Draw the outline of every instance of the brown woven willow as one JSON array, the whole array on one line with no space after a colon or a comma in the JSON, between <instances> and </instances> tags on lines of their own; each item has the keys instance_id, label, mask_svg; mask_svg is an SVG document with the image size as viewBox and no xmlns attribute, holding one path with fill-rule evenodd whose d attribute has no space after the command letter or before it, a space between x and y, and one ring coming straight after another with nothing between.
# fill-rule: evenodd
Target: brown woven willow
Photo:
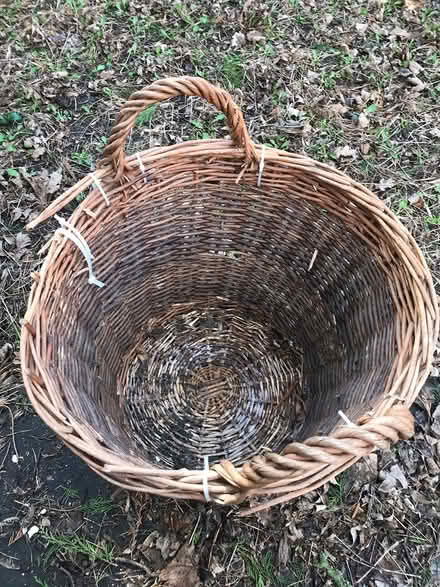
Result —
<instances>
[{"instance_id":1,"label":"brown woven willow","mask_svg":"<svg viewBox=\"0 0 440 587\"><path fill-rule=\"evenodd\" d=\"M317 488L370 452L412 435L413 423L409 409L429 372L439 321L431 277L421 253L409 233L377 197L343 173L306 157L251 143L241 112L228 93L199 78L184 77L161 80L134 94L122 108L96 172L83 178L27 226L32 228L55 214L90 187L91 191L61 228L54 233L40 271L35 275L21 338L22 369L27 392L39 416L97 473L120 487L172 497L238 504L250 497L269 495L271 501L253 506L254 510L285 501ZM195 140L125 156L124 145L138 114L151 105L175 96L199 96L225 114L233 140ZM83 259L78 234L86 241L94 259Z\"/></svg>"}]
</instances>

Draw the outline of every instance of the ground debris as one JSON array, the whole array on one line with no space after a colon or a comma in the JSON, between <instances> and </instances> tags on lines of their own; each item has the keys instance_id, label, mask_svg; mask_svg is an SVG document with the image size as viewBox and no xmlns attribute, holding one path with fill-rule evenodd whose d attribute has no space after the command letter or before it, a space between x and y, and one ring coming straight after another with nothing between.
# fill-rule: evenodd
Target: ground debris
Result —
<instances>
[{"instance_id":1,"label":"ground debris","mask_svg":"<svg viewBox=\"0 0 440 587\"><path fill-rule=\"evenodd\" d=\"M195 549L186 545L183 545L178 552L175 558L160 572L159 577L160 581L167 587L198 587L200 584L200 579L198 570L196 566L197 557L195 555Z\"/></svg>"}]
</instances>

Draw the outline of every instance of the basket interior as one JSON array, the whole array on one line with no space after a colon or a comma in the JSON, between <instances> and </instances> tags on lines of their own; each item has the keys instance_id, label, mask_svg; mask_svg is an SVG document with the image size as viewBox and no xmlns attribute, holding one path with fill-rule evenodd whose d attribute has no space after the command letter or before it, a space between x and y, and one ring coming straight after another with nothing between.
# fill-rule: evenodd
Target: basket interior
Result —
<instances>
[{"instance_id":1,"label":"basket interior","mask_svg":"<svg viewBox=\"0 0 440 587\"><path fill-rule=\"evenodd\" d=\"M212 463L226 457L238 465L266 448L279 452L288 442L328 433L340 422L339 410L354 420L373 406L385 390L395 352L393 305L388 278L355 222L286 190L264 191L251 186L207 181L187 189L145 190L126 204L123 214L108 217L87 240L94 256L94 274L107 285L101 289L87 284L82 255L67 241L57 262L63 277L55 281L49 305L48 328L53 357L47 371L62 389L64 402L73 416L93 429L104 444L119 453L167 468L201 468L207 455Z\"/></svg>"}]
</instances>

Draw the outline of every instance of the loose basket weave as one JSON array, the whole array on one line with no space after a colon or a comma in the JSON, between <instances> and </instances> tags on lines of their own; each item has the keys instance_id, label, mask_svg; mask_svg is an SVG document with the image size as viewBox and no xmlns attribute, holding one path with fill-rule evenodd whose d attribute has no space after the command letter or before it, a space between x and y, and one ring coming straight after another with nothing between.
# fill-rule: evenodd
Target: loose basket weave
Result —
<instances>
[{"instance_id":1,"label":"loose basket weave","mask_svg":"<svg viewBox=\"0 0 440 587\"><path fill-rule=\"evenodd\" d=\"M197 77L163 79L133 94L121 110L98 167L50 205L28 228L48 219L89 188L89 194L55 232L40 271L35 275L21 338L21 360L26 389L38 414L93 470L119 487L173 497L237 504L252 496L273 496L252 510L283 502L317 488L370 452L412 435L414 427L409 409L429 373L438 325L438 312L430 273L414 239L377 197L341 172L306 157L251 143L241 112L228 93ZM225 114L233 140L195 140L125 156L124 145L138 114L151 105L175 96L199 96Z\"/></svg>"}]
</instances>

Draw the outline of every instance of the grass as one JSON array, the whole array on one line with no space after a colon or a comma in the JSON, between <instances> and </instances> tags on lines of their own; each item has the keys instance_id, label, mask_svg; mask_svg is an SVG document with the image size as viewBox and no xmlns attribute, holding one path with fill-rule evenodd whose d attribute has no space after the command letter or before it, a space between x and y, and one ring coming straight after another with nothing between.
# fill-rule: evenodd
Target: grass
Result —
<instances>
[{"instance_id":1,"label":"grass","mask_svg":"<svg viewBox=\"0 0 440 587\"><path fill-rule=\"evenodd\" d=\"M341 473L336 479L334 485L333 483L329 484L328 493L328 504L329 508L336 509L344 505L347 489L347 477L345 473Z\"/></svg>"},{"instance_id":2,"label":"grass","mask_svg":"<svg viewBox=\"0 0 440 587\"><path fill-rule=\"evenodd\" d=\"M84 537L74 534L70 536L66 535L58 534L43 530L40 537L46 542L46 551L43 556L44 565L47 565L52 556L57 556L62 559L75 560L80 555L84 556L91 562L102 561L100 562L111 563L114 558L114 546L111 547L105 543L98 544Z\"/></svg>"},{"instance_id":3,"label":"grass","mask_svg":"<svg viewBox=\"0 0 440 587\"><path fill-rule=\"evenodd\" d=\"M259 554L257 554L246 546L240 545L237 550L244 564L246 576L254 587L291 587L302 584L305 578L305 570L302 564L293 564L291 561L288 567L283 573L279 571L275 556L272 552L267 550Z\"/></svg>"},{"instance_id":4,"label":"grass","mask_svg":"<svg viewBox=\"0 0 440 587\"><path fill-rule=\"evenodd\" d=\"M89 499L85 504L81 506L81 510L88 513L93 514L102 514L107 513L111 511L116 507L112 500L101 496Z\"/></svg>"},{"instance_id":5,"label":"grass","mask_svg":"<svg viewBox=\"0 0 440 587\"><path fill-rule=\"evenodd\" d=\"M231 54L224 57L223 64L222 73L225 80L230 88L236 88L240 87L242 83L244 78L245 66L243 60L241 56L237 54Z\"/></svg>"},{"instance_id":6,"label":"grass","mask_svg":"<svg viewBox=\"0 0 440 587\"><path fill-rule=\"evenodd\" d=\"M148 124L150 124L157 109L157 105L156 104L149 107L139 114L136 119L136 123L138 126L142 126Z\"/></svg>"},{"instance_id":7,"label":"grass","mask_svg":"<svg viewBox=\"0 0 440 587\"><path fill-rule=\"evenodd\" d=\"M63 494L65 499L79 499L80 497L80 493L78 489L68 487L64 487L63 490Z\"/></svg>"},{"instance_id":8,"label":"grass","mask_svg":"<svg viewBox=\"0 0 440 587\"><path fill-rule=\"evenodd\" d=\"M241 546L238 551L244 563L247 576L254 587L265 587L268 585L277 585L277 580L275 574L275 567L272 553L267 551L260 556L256 556L253 552L246 548Z\"/></svg>"},{"instance_id":9,"label":"grass","mask_svg":"<svg viewBox=\"0 0 440 587\"><path fill-rule=\"evenodd\" d=\"M73 162L77 163L79 165L88 169L90 169L92 162L91 154L84 150L83 150L79 152L73 153L71 157Z\"/></svg>"},{"instance_id":10,"label":"grass","mask_svg":"<svg viewBox=\"0 0 440 587\"><path fill-rule=\"evenodd\" d=\"M345 578L342 572L333 566L329 561L330 556L328 552L325 551L321 553L319 562L317 566L321 570L325 571L329 579L335 587L351 587L349 582Z\"/></svg>"}]
</instances>

